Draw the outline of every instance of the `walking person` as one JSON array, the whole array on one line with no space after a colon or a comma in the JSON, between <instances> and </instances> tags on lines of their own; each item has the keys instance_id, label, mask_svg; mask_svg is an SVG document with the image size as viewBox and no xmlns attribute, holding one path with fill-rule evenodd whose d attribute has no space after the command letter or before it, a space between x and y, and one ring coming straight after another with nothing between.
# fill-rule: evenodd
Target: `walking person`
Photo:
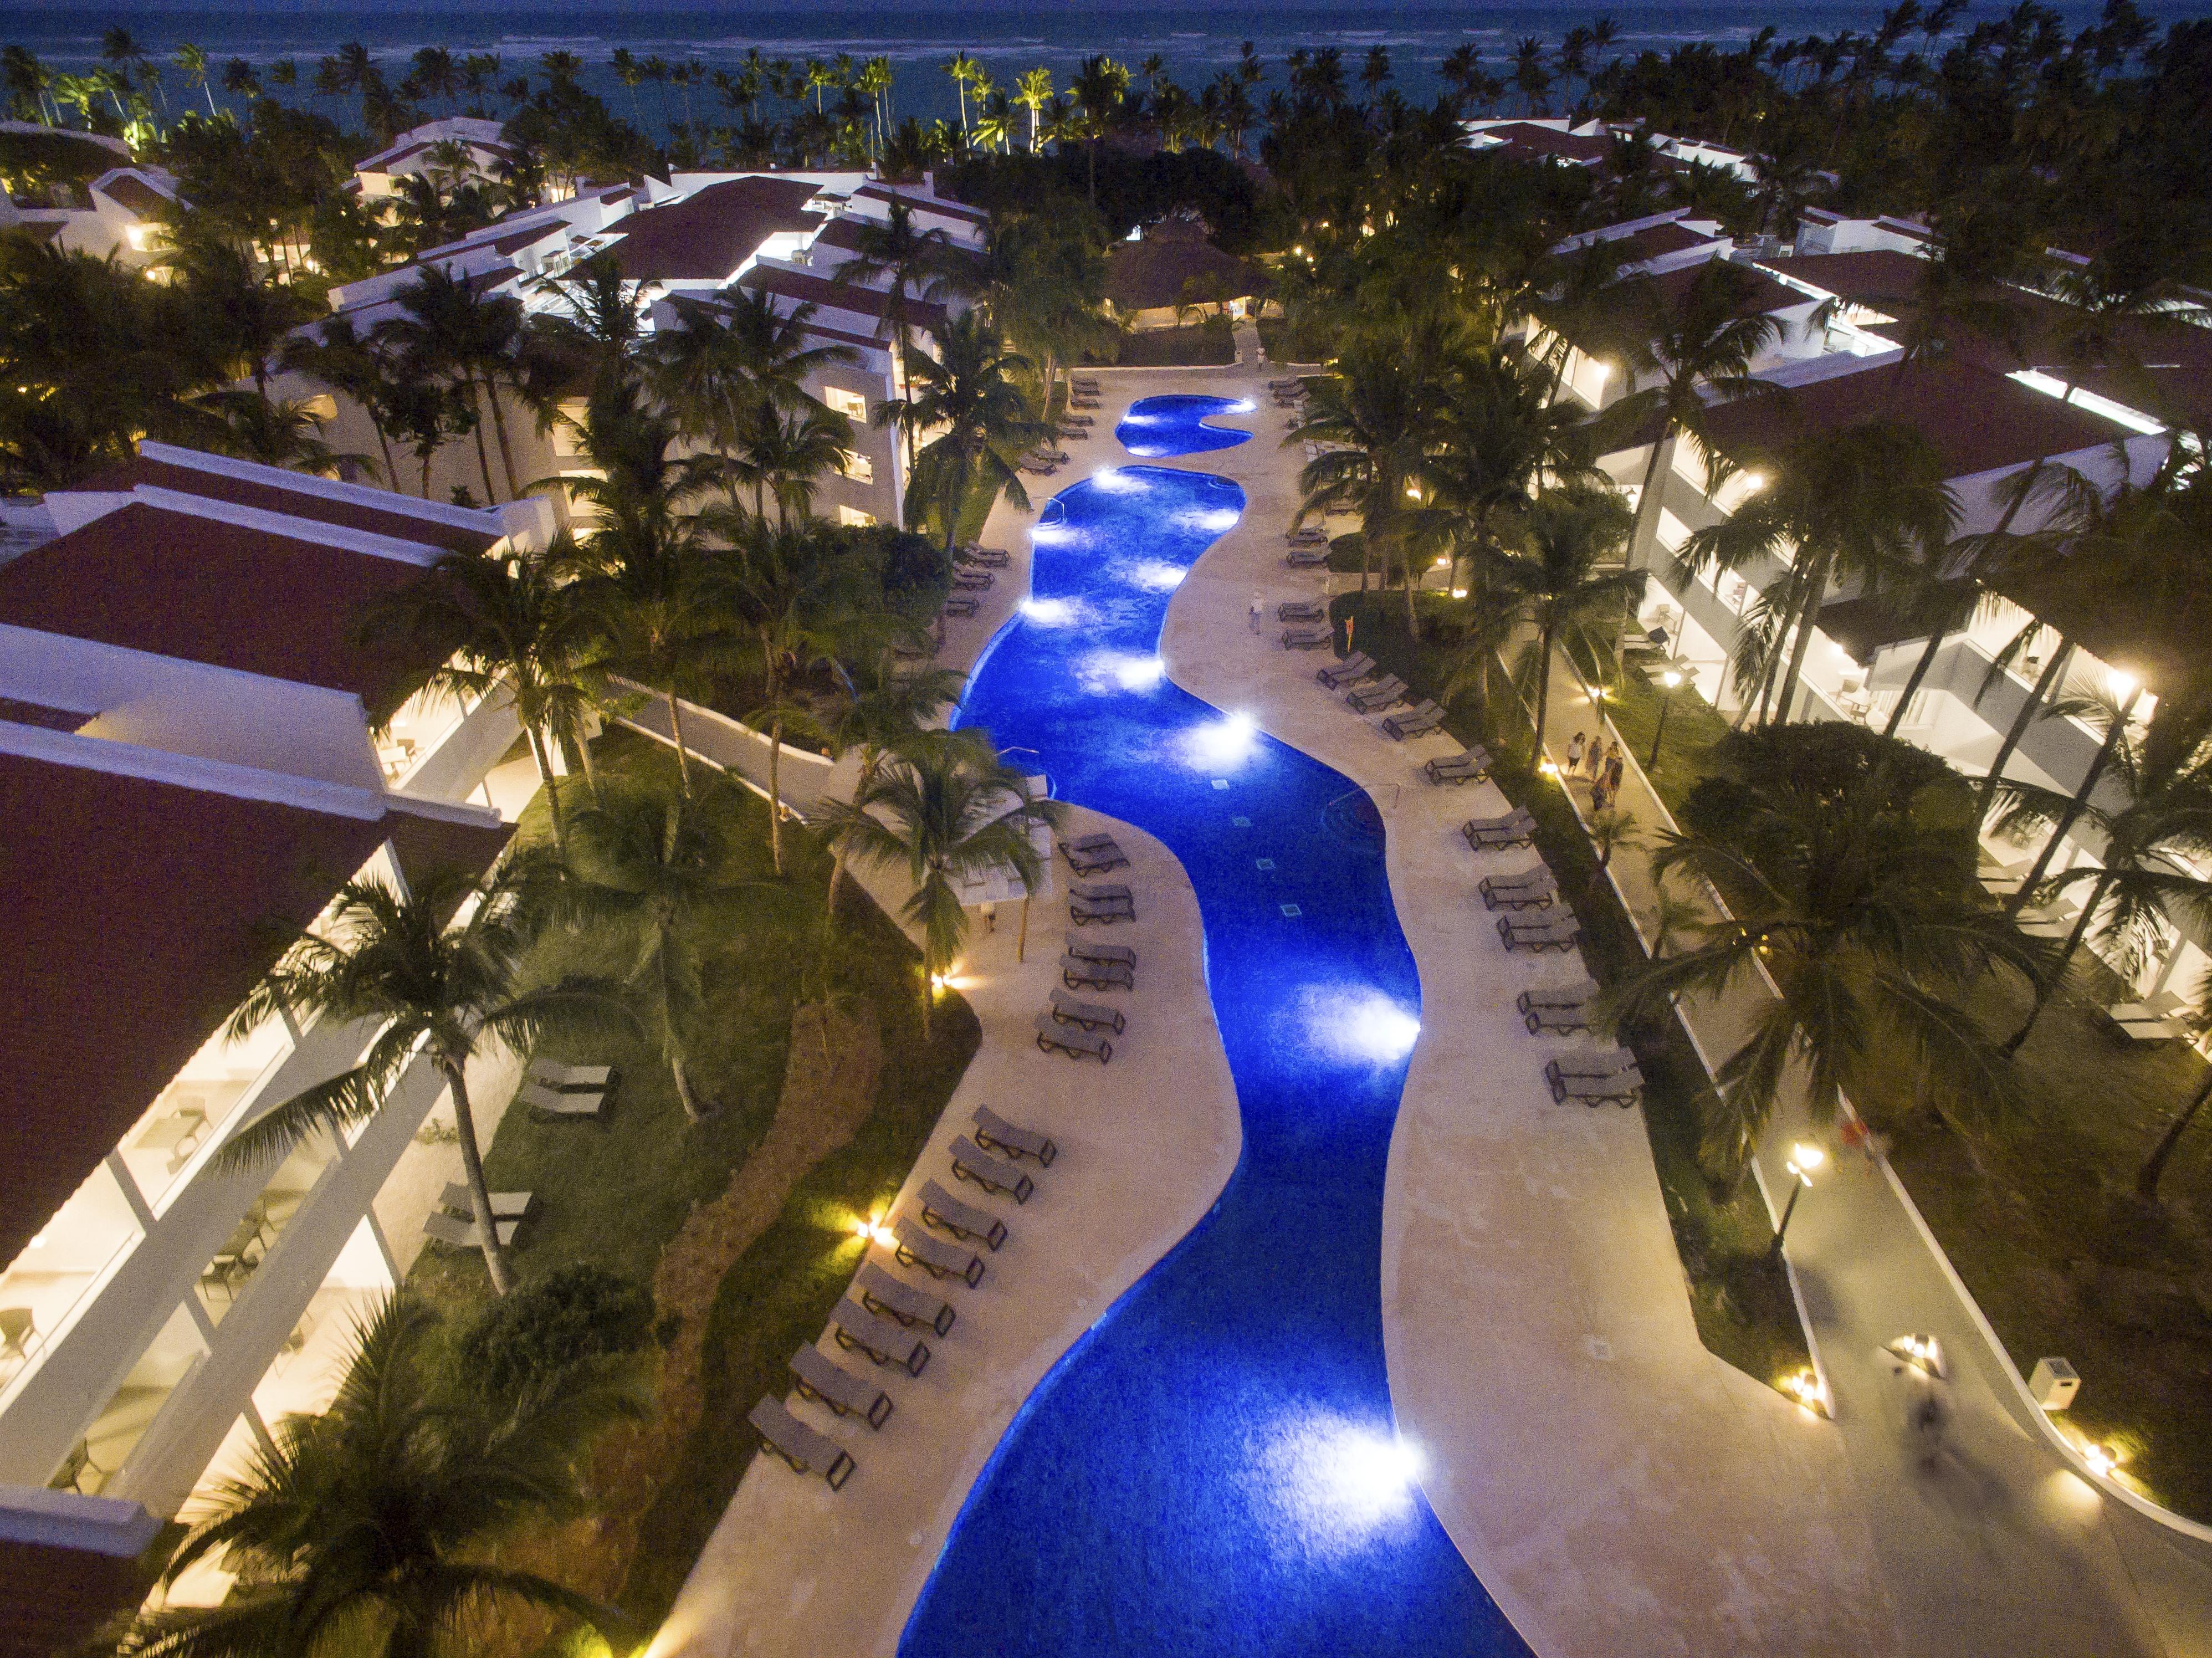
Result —
<instances>
[{"instance_id":1,"label":"walking person","mask_svg":"<svg viewBox=\"0 0 2212 1658\"><path fill-rule=\"evenodd\" d=\"M1612 745L1603 769L1601 786L1607 799L1618 799L1624 775L1624 761L1617 744Z\"/></svg>"},{"instance_id":2,"label":"walking person","mask_svg":"<svg viewBox=\"0 0 2212 1658\"><path fill-rule=\"evenodd\" d=\"M1249 631L1255 635L1260 634L1264 610L1264 596L1255 590L1252 594L1249 609Z\"/></svg>"},{"instance_id":3,"label":"walking person","mask_svg":"<svg viewBox=\"0 0 2212 1658\"><path fill-rule=\"evenodd\" d=\"M1585 761L1589 779L1595 784L1601 780L1603 760L1603 740L1601 733L1594 736L1588 748Z\"/></svg>"},{"instance_id":4,"label":"walking person","mask_svg":"<svg viewBox=\"0 0 2212 1658\"><path fill-rule=\"evenodd\" d=\"M1574 733L1567 747L1565 770L1567 776L1571 778L1581 767L1585 747L1585 735L1578 729Z\"/></svg>"}]
</instances>

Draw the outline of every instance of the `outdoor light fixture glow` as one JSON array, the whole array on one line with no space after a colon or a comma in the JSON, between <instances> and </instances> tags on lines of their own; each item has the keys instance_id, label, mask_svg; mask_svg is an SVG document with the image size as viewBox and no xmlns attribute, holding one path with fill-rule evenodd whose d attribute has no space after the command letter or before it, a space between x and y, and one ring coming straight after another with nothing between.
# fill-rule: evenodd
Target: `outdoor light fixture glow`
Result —
<instances>
[{"instance_id":1,"label":"outdoor light fixture glow","mask_svg":"<svg viewBox=\"0 0 2212 1658\"><path fill-rule=\"evenodd\" d=\"M2110 1478L2120 1459L2109 1447L2100 1443L2092 1442L2082 1447L2083 1458L2092 1473L2102 1478Z\"/></svg>"},{"instance_id":2,"label":"outdoor light fixture glow","mask_svg":"<svg viewBox=\"0 0 2212 1658\"><path fill-rule=\"evenodd\" d=\"M1452 588L1450 592L1450 597L1455 599L1465 599L1468 595L1468 590L1465 588Z\"/></svg>"},{"instance_id":3,"label":"outdoor light fixture glow","mask_svg":"<svg viewBox=\"0 0 2212 1658\"><path fill-rule=\"evenodd\" d=\"M1407 499L1418 501L1420 498L1420 492L1418 484L1409 483L1406 487L1406 495Z\"/></svg>"},{"instance_id":4,"label":"outdoor light fixture glow","mask_svg":"<svg viewBox=\"0 0 2212 1658\"><path fill-rule=\"evenodd\" d=\"M1224 412L1238 414L1249 414L1256 411L1256 404L1251 398L1242 398L1232 402Z\"/></svg>"},{"instance_id":5,"label":"outdoor light fixture glow","mask_svg":"<svg viewBox=\"0 0 2212 1658\"><path fill-rule=\"evenodd\" d=\"M1790 1159L1785 1163L1785 1169L1808 1187L1811 1184L1810 1175L1825 1164L1826 1156L1824 1149L1816 1144L1801 1141L1793 1145Z\"/></svg>"},{"instance_id":6,"label":"outdoor light fixture glow","mask_svg":"<svg viewBox=\"0 0 2212 1658\"><path fill-rule=\"evenodd\" d=\"M1765 488L1768 481L1764 473L1754 470L1741 474L1743 488L1747 494L1754 494Z\"/></svg>"},{"instance_id":7,"label":"outdoor light fixture glow","mask_svg":"<svg viewBox=\"0 0 2212 1658\"><path fill-rule=\"evenodd\" d=\"M1025 616L1042 626L1056 627L1070 625L1077 619L1077 607L1066 599L1030 598L1022 600L1019 607Z\"/></svg>"},{"instance_id":8,"label":"outdoor light fixture glow","mask_svg":"<svg viewBox=\"0 0 2212 1658\"><path fill-rule=\"evenodd\" d=\"M889 1244L895 1242L895 1236L890 1228L882 1224L878 1217L868 1217L858 1219L854 1225L854 1233L865 1242L878 1242Z\"/></svg>"},{"instance_id":9,"label":"outdoor light fixture glow","mask_svg":"<svg viewBox=\"0 0 2212 1658\"><path fill-rule=\"evenodd\" d=\"M1779 1385L1782 1391L1793 1399L1810 1415L1817 1415L1826 1408L1826 1395L1816 1375L1811 1370L1801 1370L1784 1377Z\"/></svg>"},{"instance_id":10,"label":"outdoor light fixture glow","mask_svg":"<svg viewBox=\"0 0 2212 1658\"><path fill-rule=\"evenodd\" d=\"M2108 684L2113 696L2124 701L2135 693L2139 683L2135 676L2123 670L2112 669L2108 675Z\"/></svg>"},{"instance_id":11,"label":"outdoor light fixture glow","mask_svg":"<svg viewBox=\"0 0 2212 1658\"><path fill-rule=\"evenodd\" d=\"M1682 683L1683 677L1679 671L1669 670L1661 675L1662 683L1668 689L1675 689Z\"/></svg>"}]
</instances>

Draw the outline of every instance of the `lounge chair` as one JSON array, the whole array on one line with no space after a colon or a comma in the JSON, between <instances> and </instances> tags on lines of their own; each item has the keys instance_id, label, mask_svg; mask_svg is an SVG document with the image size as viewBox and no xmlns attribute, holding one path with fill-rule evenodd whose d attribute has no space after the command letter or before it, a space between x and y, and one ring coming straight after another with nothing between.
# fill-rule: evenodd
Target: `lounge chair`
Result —
<instances>
[{"instance_id":1,"label":"lounge chair","mask_svg":"<svg viewBox=\"0 0 2212 1658\"><path fill-rule=\"evenodd\" d=\"M1280 635L1280 642L1284 648L1293 650L1318 649L1330 646L1334 638L1334 629L1327 625L1302 625L1285 629Z\"/></svg>"},{"instance_id":2,"label":"lounge chair","mask_svg":"<svg viewBox=\"0 0 2212 1658\"><path fill-rule=\"evenodd\" d=\"M1285 623L1320 621L1326 616L1326 607L1317 600L1297 600L1280 603L1276 609L1278 620Z\"/></svg>"},{"instance_id":3,"label":"lounge chair","mask_svg":"<svg viewBox=\"0 0 2212 1658\"><path fill-rule=\"evenodd\" d=\"M1006 568L1011 562L1011 554L1005 550L970 542L961 544L956 550L956 560L960 562L975 564L994 568Z\"/></svg>"},{"instance_id":4,"label":"lounge chair","mask_svg":"<svg viewBox=\"0 0 2212 1658\"><path fill-rule=\"evenodd\" d=\"M483 1244L475 1220L435 1209L426 1217L421 1228L425 1236L455 1248L480 1248ZM521 1224L519 1219L499 1219L495 1221L501 1247L512 1245Z\"/></svg>"},{"instance_id":5,"label":"lounge chair","mask_svg":"<svg viewBox=\"0 0 2212 1658\"><path fill-rule=\"evenodd\" d=\"M957 1321L957 1311L940 1297L904 1282L874 1260L864 1260L856 1276L855 1286L862 1304L873 1313L891 1318L911 1327L927 1327L941 1338L948 1334Z\"/></svg>"},{"instance_id":6,"label":"lounge chair","mask_svg":"<svg viewBox=\"0 0 2212 1658\"><path fill-rule=\"evenodd\" d=\"M1122 963L1133 970L1137 964L1136 952L1132 949L1123 945L1099 943L1079 932L1071 931L1065 935L1065 948L1068 953L1088 961Z\"/></svg>"},{"instance_id":7,"label":"lounge chair","mask_svg":"<svg viewBox=\"0 0 2212 1658\"><path fill-rule=\"evenodd\" d=\"M1486 749L1477 746L1454 756L1431 759L1425 762L1424 772L1432 785L1458 785L1471 781L1478 783L1487 779L1490 768L1490 758Z\"/></svg>"},{"instance_id":8,"label":"lounge chair","mask_svg":"<svg viewBox=\"0 0 2212 1658\"><path fill-rule=\"evenodd\" d=\"M1079 1025L1088 1030L1107 1029L1118 1035L1125 1029L1125 1016L1117 1009L1079 1000L1069 995L1066 990L1055 989L1050 993L1052 1017L1060 1023Z\"/></svg>"},{"instance_id":9,"label":"lounge chair","mask_svg":"<svg viewBox=\"0 0 2212 1658\"><path fill-rule=\"evenodd\" d=\"M951 584L954 588L963 592L978 592L988 591L994 585L995 578L989 571L975 568L957 569L951 579Z\"/></svg>"},{"instance_id":10,"label":"lounge chair","mask_svg":"<svg viewBox=\"0 0 2212 1658\"><path fill-rule=\"evenodd\" d=\"M1519 916L1499 916L1498 923L1498 934L1509 950L1526 948L1532 950L1555 949L1564 951L1572 949L1579 938L1580 922L1562 903L1550 914L1541 918L1525 918Z\"/></svg>"},{"instance_id":11,"label":"lounge chair","mask_svg":"<svg viewBox=\"0 0 2212 1658\"><path fill-rule=\"evenodd\" d=\"M892 1230L896 1242L894 1256L903 1266L921 1267L939 1279L959 1278L972 1288L979 1284L985 1272L985 1264L971 1250L945 1242L932 1236L915 1216L902 1214L894 1221Z\"/></svg>"},{"instance_id":12,"label":"lounge chair","mask_svg":"<svg viewBox=\"0 0 2212 1658\"><path fill-rule=\"evenodd\" d=\"M1093 417L1085 416L1063 416L1063 419L1066 423L1087 428L1096 423Z\"/></svg>"},{"instance_id":13,"label":"lounge chair","mask_svg":"<svg viewBox=\"0 0 2212 1658\"><path fill-rule=\"evenodd\" d=\"M950 1150L955 1179L967 1180L995 1194L1003 1193L1012 1197L1018 1205L1025 1204L1035 1187L1030 1176L1009 1163L983 1152L965 1135L955 1139Z\"/></svg>"},{"instance_id":14,"label":"lounge chair","mask_svg":"<svg viewBox=\"0 0 2212 1658\"><path fill-rule=\"evenodd\" d=\"M1004 1152L1012 1158L1032 1157L1042 1167L1049 1167L1057 1157L1057 1145L1050 1138L1036 1131L1022 1127L997 1115L989 1107L978 1106L973 1110L974 1138L979 1145L988 1150Z\"/></svg>"},{"instance_id":15,"label":"lounge chair","mask_svg":"<svg viewBox=\"0 0 2212 1658\"><path fill-rule=\"evenodd\" d=\"M1524 1009L1522 1015L1527 1029L1532 1035L1547 1031L1564 1034L1587 1031L1589 1028L1589 1010L1588 1003L1577 1003L1570 1005L1537 1005Z\"/></svg>"},{"instance_id":16,"label":"lounge chair","mask_svg":"<svg viewBox=\"0 0 2212 1658\"><path fill-rule=\"evenodd\" d=\"M1325 544L1328 538L1326 530L1318 525L1308 525L1285 531L1285 543L1295 545L1321 543Z\"/></svg>"},{"instance_id":17,"label":"lounge chair","mask_svg":"<svg viewBox=\"0 0 2212 1658\"><path fill-rule=\"evenodd\" d=\"M1348 706L1362 714L1377 712L1408 700L1410 689L1404 682L1395 676L1387 676L1375 685L1353 689L1346 694L1345 699Z\"/></svg>"},{"instance_id":18,"label":"lounge chair","mask_svg":"<svg viewBox=\"0 0 2212 1658\"><path fill-rule=\"evenodd\" d=\"M1610 1078L1632 1072L1641 1076L1634 1054L1617 1046L1601 1049L1593 1048L1581 1049L1559 1054L1547 1062L1545 1072L1549 1077Z\"/></svg>"},{"instance_id":19,"label":"lounge chair","mask_svg":"<svg viewBox=\"0 0 2212 1658\"><path fill-rule=\"evenodd\" d=\"M1071 896L1069 902L1071 918L1078 926L1093 924L1112 925L1125 921L1133 921L1135 915L1133 902L1126 900L1106 901L1088 900L1078 896Z\"/></svg>"},{"instance_id":20,"label":"lounge chair","mask_svg":"<svg viewBox=\"0 0 2212 1658\"><path fill-rule=\"evenodd\" d=\"M1063 1026L1052 1014L1039 1014L1036 1019L1036 1043L1042 1052L1060 1051L1072 1059L1096 1057L1102 1064L1110 1062L1113 1044L1107 1037L1079 1027Z\"/></svg>"},{"instance_id":21,"label":"lounge chair","mask_svg":"<svg viewBox=\"0 0 2212 1658\"><path fill-rule=\"evenodd\" d=\"M837 1304L831 1315L832 1333L838 1345L848 1351L860 1351L879 1365L902 1367L909 1375L919 1377L929 1361L930 1351L925 1341L898 1322L876 1315L848 1294Z\"/></svg>"},{"instance_id":22,"label":"lounge chair","mask_svg":"<svg viewBox=\"0 0 2212 1658\"><path fill-rule=\"evenodd\" d=\"M856 1467L853 1458L833 1441L799 1421L781 1400L764 1395L749 1412L748 1421L760 1432L765 1448L785 1461L797 1473L820 1471L831 1489L837 1491L849 1479Z\"/></svg>"},{"instance_id":23,"label":"lounge chair","mask_svg":"<svg viewBox=\"0 0 2212 1658\"><path fill-rule=\"evenodd\" d=\"M1056 435L1063 440L1088 441L1092 434L1089 430L1078 427L1064 427L1057 429Z\"/></svg>"},{"instance_id":24,"label":"lounge chair","mask_svg":"<svg viewBox=\"0 0 2212 1658\"><path fill-rule=\"evenodd\" d=\"M1532 843L1535 826L1534 817L1524 810L1517 807L1499 817L1467 820L1461 830L1471 847L1480 852Z\"/></svg>"},{"instance_id":25,"label":"lounge chair","mask_svg":"<svg viewBox=\"0 0 2212 1658\"><path fill-rule=\"evenodd\" d=\"M1067 954L1063 956L1060 963L1063 983L1068 989L1133 989L1133 969L1126 963Z\"/></svg>"},{"instance_id":26,"label":"lounge chair","mask_svg":"<svg viewBox=\"0 0 2212 1658\"><path fill-rule=\"evenodd\" d=\"M979 599L974 596L956 596L947 598L942 608L942 614L950 618L964 618L975 616L979 609Z\"/></svg>"},{"instance_id":27,"label":"lounge chair","mask_svg":"<svg viewBox=\"0 0 2212 1658\"><path fill-rule=\"evenodd\" d=\"M1437 730L1443 723L1443 711L1431 700L1425 700L1408 710L1387 717L1382 723L1382 729L1395 741Z\"/></svg>"},{"instance_id":28,"label":"lounge chair","mask_svg":"<svg viewBox=\"0 0 2212 1658\"><path fill-rule=\"evenodd\" d=\"M997 1217L954 1197L933 1180L925 1181L920 1194L920 1214L925 1223L965 1242L980 1242L995 1254L1007 1237L1006 1227Z\"/></svg>"},{"instance_id":29,"label":"lounge chair","mask_svg":"<svg viewBox=\"0 0 2212 1658\"><path fill-rule=\"evenodd\" d=\"M1342 689L1372 676L1376 665L1368 654L1356 652L1337 664L1316 671L1316 679L1330 689Z\"/></svg>"},{"instance_id":30,"label":"lounge chair","mask_svg":"<svg viewBox=\"0 0 2212 1658\"><path fill-rule=\"evenodd\" d=\"M1517 911L1531 908L1549 908L1558 891L1557 882L1547 870L1541 870L1527 878L1492 877L1482 879L1478 887L1486 908L1495 910L1504 908Z\"/></svg>"},{"instance_id":31,"label":"lounge chair","mask_svg":"<svg viewBox=\"0 0 2212 1658\"><path fill-rule=\"evenodd\" d=\"M1115 868L1128 866L1129 859L1117 846L1109 840L1104 846L1087 848L1063 847L1071 866L1078 875L1087 876L1107 872Z\"/></svg>"},{"instance_id":32,"label":"lounge chair","mask_svg":"<svg viewBox=\"0 0 2212 1658\"><path fill-rule=\"evenodd\" d=\"M1064 838L1060 843L1064 850L1070 849L1089 851L1115 847L1115 840L1111 833L1097 832L1078 837Z\"/></svg>"},{"instance_id":33,"label":"lounge chair","mask_svg":"<svg viewBox=\"0 0 2212 1658\"><path fill-rule=\"evenodd\" d=\"M606 1093L580 1090L556 1090L526 1079L514 1096L515 1102L525 1106L539 1121L568 1120L600 1121L605 1114L611 1096Z\"/></svg>"},{"instance_id":34,"label":"lounge chair","mask_svg":"<svg viewBox=\"0 0 2212 1658\"><path fill-rule=\"evenodd\" d=\"M492 1214L498 1220L520 1220L527 1218L534 1204L534 1192L494 1192L489 1193ZM444 1187L440 1199L441 1206L465 1216L473 1212L472 1199L467 1186L458 1182L449 1182Z\"/></svg>"},{"instance_id":35,"label":"lounge chair","mask_svg":"<svg viewBox=\"0 0 2212 1658\"><path fill-rule=\"evenodd\" d=\"M1599 994L1599 987L1594 981L1585 979L1565 986L1533 988L1522 991L1516 998L1516 1007L1524 1013L1540 1007L1579 1007L1586 1005Z\"/></svg>"},{"instance_id":36,"label":"lounge chair","mask_svg":"<svg viewBox=\"0 0 2212 1658\"><path fill-rule=\"evenodd\" d=\"M1546 1074L1555 1103L1575 1098L1593 1107L1612 1102L1627 1109L1635 1103L1644 1082L1639 1072L1632 1068L1604 1078L1560 1072L1554 1064L1546 1067Z\"/></svg>"},{"instance_id":37,"label":"lounge chair","mask_svg":"<svg viewBox=\"0 0 2212 1658\"><path fill-rule=\"evenodd\" d=\"M559 1091L609 1091L615 1084L615 1069L610 1066L574 1066L549 1060L532 1060L527 1072L528 1079Z\"/></svg>"},{"instance_id":38,"label":"lounge chair","mask_svg":"<svg viewBox=\"0 0 2212 1658\"><path fill-rule=\"evenodd\" d=\"M1054 476L1059 469L1055 466L1025 464L1021 465L1019 470L1025 474L1041 477L1048 477Z\"/></svg>"},{"instance_id":39,"label":"lounge chair","mask_svg":"<svg viewBox=\"0 0 2212 1658\"><path fill-rule=\"evenodd\" d=\"M1131 889L1124 883L1071 882L1070 890L1073 894L1092 901L1103 902L1121 901L1133 905L1133 897Z\"/></svg>"},{"instance_id":40,"label":"lounge chair","mask_svg":"<svg viewBox=\"0 0 2212 1658\"><path fill-rule=\"evenodd\" d=\"M838 1416L859 1416L878 1430L893 1411L893 1400L870 1379L848 1371L811 1342L795 1350L788 1363L799 1395L825 1405Z\"/></svg>"},{"instance_id":41,"label":"lounge chair","mask_svg":"<svg viewBox=\"0 0 2212 1658\"><path fill-rule=\"evenodd\" d=\"M1283 562L1287 567L1295 569L1308 569L1325 568L1329 556L1326 544L1309 544L1294 547L1286 552Z\"/></svg>"}]
</instances>

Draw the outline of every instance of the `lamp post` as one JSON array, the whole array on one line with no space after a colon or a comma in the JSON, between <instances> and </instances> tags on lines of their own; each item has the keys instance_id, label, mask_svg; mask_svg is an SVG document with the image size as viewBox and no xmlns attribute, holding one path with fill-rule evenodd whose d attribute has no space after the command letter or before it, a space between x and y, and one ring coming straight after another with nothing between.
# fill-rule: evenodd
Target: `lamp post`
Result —
<instances>
[{"instance_id":1,"label":"lamp post","mask_svg":"<svg viewBox=\"0 0 2212 1658\"><path fill-rule=\"evenodd\" d=\"M1670 669L1661 674L1661 709L1652 744L1645 766L1647 773L1656 769L1663 738L1668 715L1671 707L1671 694L1682 682L1683 676L1677 671Z\"/></svg>"},{"instance_id":2,"label":"lamp post","mask_svg":"<svg viewBox=\"0 0 2212 1658\"><path fill-rule=\"evenodd\" d=\"M1784 1239L1801 1193L1810 1186L1812 1173L1824 1164L1826 1154L1819 1145L1801 1141L1792 1145L1790 1157L1785 1163L1785 1168L1794 1180L1783 1217L1771 1245L1771 1258L1778 1260L1782 1255Z\"/></svg>"}]
</instances>

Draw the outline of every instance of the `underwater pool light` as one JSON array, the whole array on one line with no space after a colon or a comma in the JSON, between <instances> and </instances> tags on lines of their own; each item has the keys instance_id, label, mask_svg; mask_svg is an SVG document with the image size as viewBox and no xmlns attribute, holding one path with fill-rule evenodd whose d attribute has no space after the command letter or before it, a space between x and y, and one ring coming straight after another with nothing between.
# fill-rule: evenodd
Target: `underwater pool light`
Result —
<instances>
[{"instance_id":1,"label":"underwater pool light","mask_svg":"<svg viewBox=\"0 0 2212 1658\"><path fill-rule=\"evenodd\" d=\"M1384 1065L1401 1060L1416 1045L1421 1029L1419 1018L1394 999L1369 985L1312 987L1299 998L1299 1011L1310 1042L1325 1054L1344 1061Z\"/></svg>"},{"instance_id":2,"label":"underwater pool light","mask_svg":"<svg viewBox=\"0 0 2212 1658\"><path fill-rule=\"evenodd\" d=\"M1068 599L1032 597L1021 600L1019 608L1027 618L1042 626L1059 627L1072 625L1078 618L1078 607Z\"/></svg>"}]
</instances>

